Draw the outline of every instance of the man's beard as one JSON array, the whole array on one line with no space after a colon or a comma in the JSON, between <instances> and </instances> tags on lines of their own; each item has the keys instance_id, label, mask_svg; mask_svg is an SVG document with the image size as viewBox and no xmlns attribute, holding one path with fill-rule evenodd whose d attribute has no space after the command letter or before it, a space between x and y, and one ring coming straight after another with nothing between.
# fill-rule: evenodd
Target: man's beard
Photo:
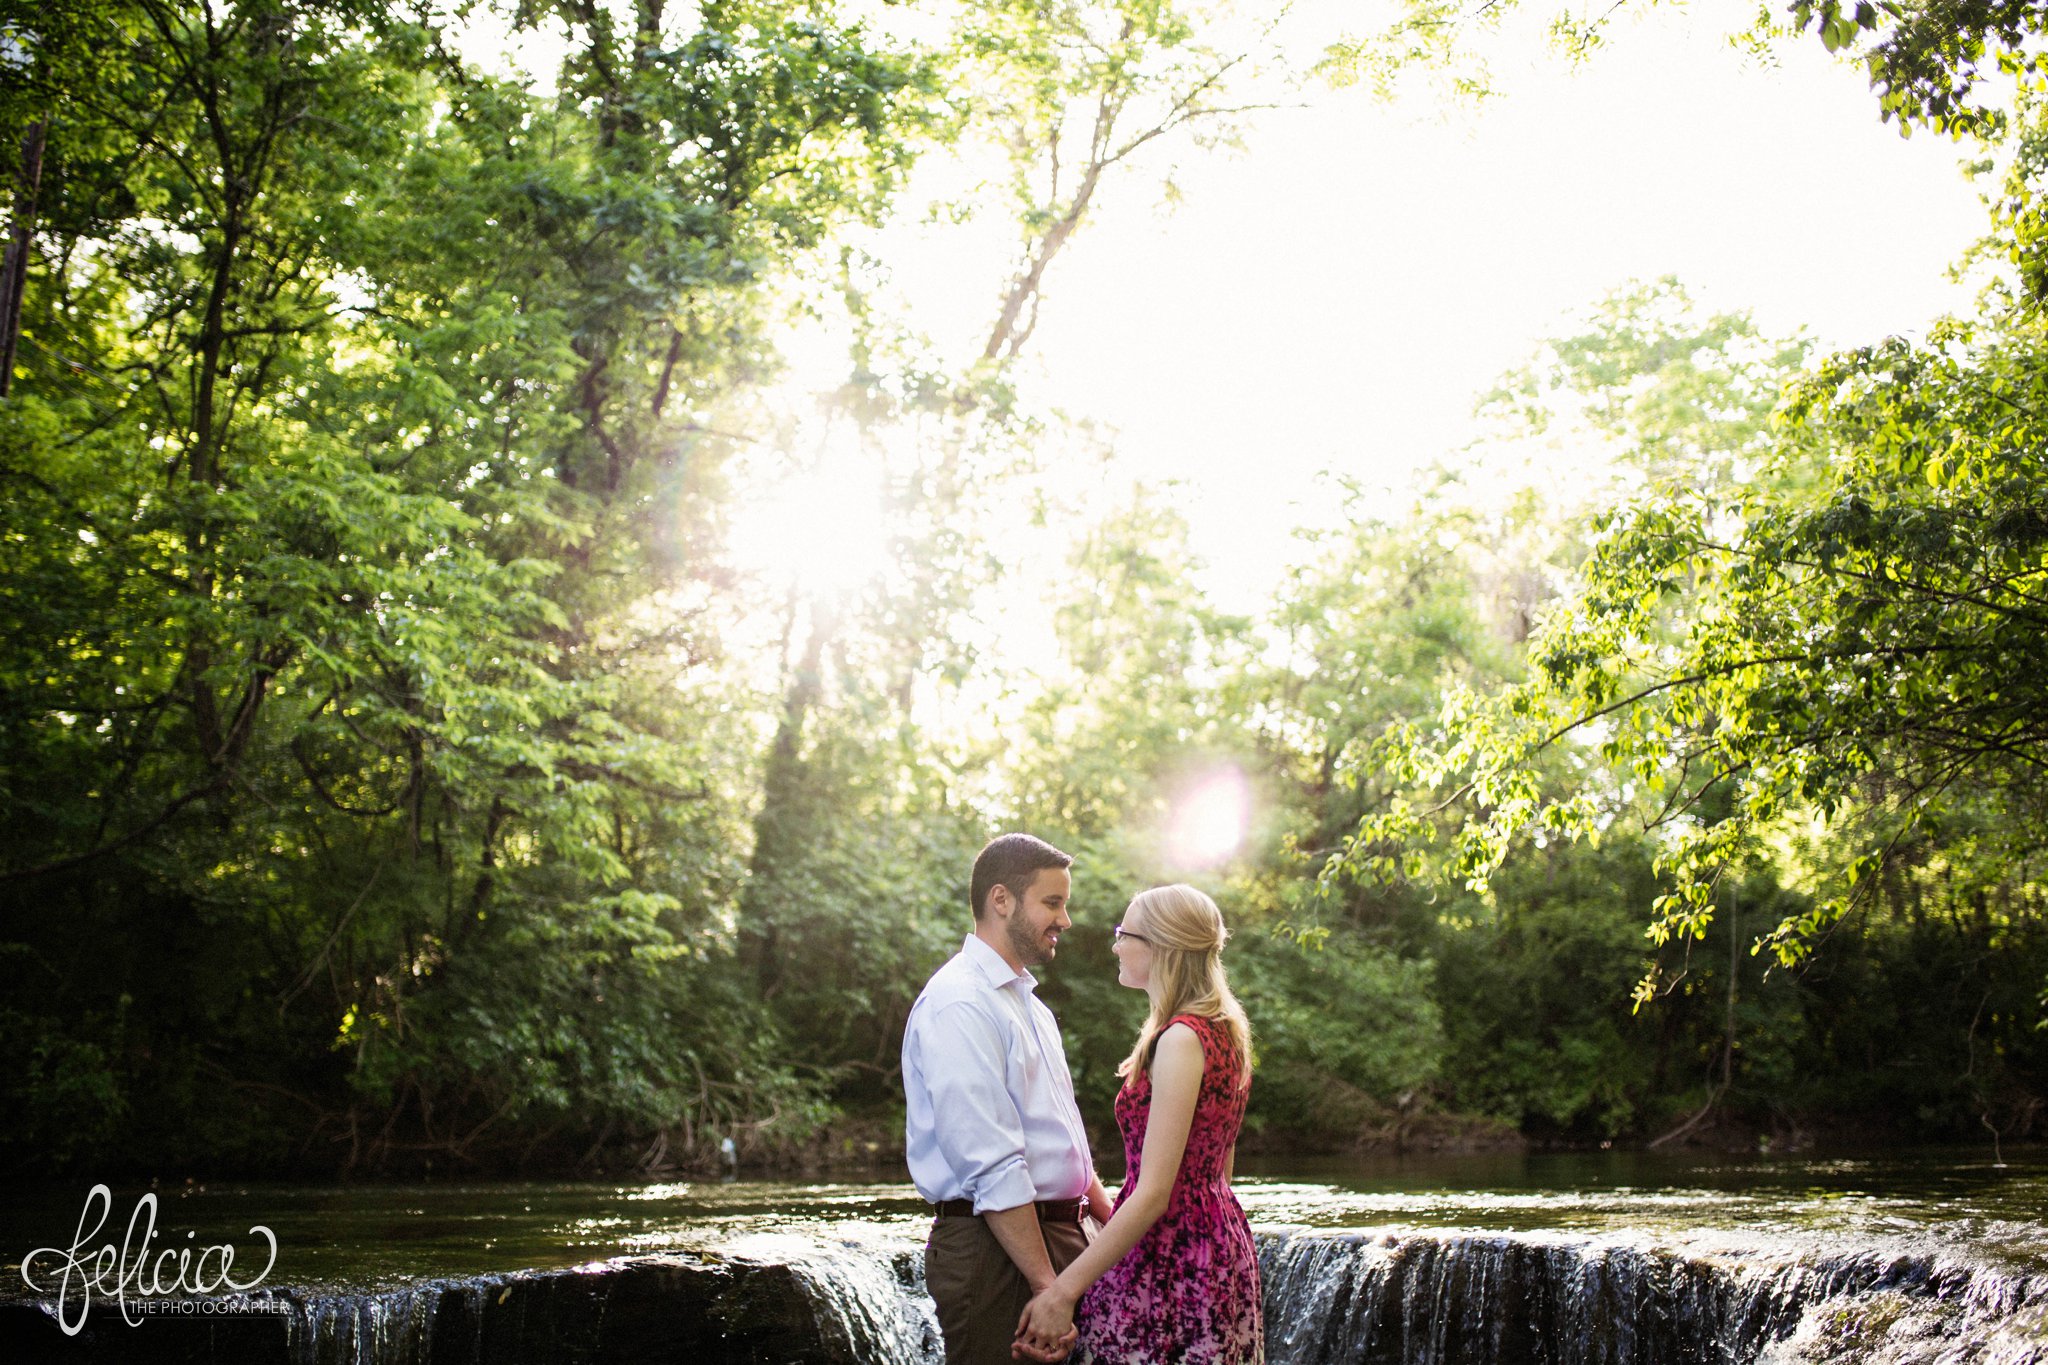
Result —
<instances>
[{"instance_id":1,"label":"man's beard","mask_svg":"<svg viewBox=\"0 0 2048 1365\"><path fill-rule=\"evenodd\" d=\"M1006 922L1007 934L1020 963L1026 966L1042 965L1051 959L1052 953L1044 939L1042 931L1036 932L1023 920L1024 913L1021 909Z\"/></svg>"}]
</instances>

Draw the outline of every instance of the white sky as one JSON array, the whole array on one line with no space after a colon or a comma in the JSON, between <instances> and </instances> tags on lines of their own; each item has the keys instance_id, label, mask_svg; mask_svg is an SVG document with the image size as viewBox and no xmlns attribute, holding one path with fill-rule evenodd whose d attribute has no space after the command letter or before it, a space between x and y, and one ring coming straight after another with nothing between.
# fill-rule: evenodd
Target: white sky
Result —
<instances>
[{"instance_id":1,"label":"white sky","mask_svg":"<svg viewBox=\"0 0 2048 1365\"><path fill-rule=\"evenodd\" d=\"M1396 490L1412 470L1469 442L1473 399L1611 288L1631 279L1677 274L1707 309L1750 309L1769 332L1806 330L1831 347L1912 331L1971 300L1946 269L1986 226L1976 189L1960 174L1957 145L1881 125L1862 70L1831 60L1811 37L1781 45L1776 68L1759 66L1725 41L1756 14L1752 0L1706 0L1618 17L1605 50L1576 72L1533 39L1551 8L1536 3L1493 50L1497 99L1480 109L1438 107L1413 97L1383 105L1363 91L1309 91L1313 107L1262 114L1241 152L1172 149L1183 202L1170 212L1158 206L1164 157L1105 185L1096 213L1052 269L1023 380L1030 400L1113 428L1120 468L1144 480L1175 479L1222 605L1250 611L1298 549L1291 528L1324 517L1334 496L1315 476L1328 469ZM1011 235L997 230L896 226L879 240L919 327L971 354L992 318Z\"/></svg>"},{"instance_id":2,"label":"white sky","mask_svg":"<svg viewBox=\"0 0 2048 1365\"><path fill-rule=\"evenodd\" d=\"M1608 291L1629 280L1676 274L1706 309L1749 309L1768 333L1808 332L1829 347L1919 331L1943 312L1968 308L1972 291L1947 279L1948 267L1986 226L1977 190L1960 172L1961 148L1923 133L1907 141L1880 121L1862 69L1829 57L1811 36L1780 43L1768 67L1735 51L1725 39L1754 20L1756 0L1708 0L1622 9L1593 60L1574 70L1539 41L1554 0L1527 0L1487 49L1497 98L1479 109L1431 101L1425 84L1390 105L1360 90L1307 89L1308 107L1260 114L1239 152L1198 150L1183 139L1105 182L1093 215L1053 267L1020 378L1027 404L1088 420L1113 436L1114 467L1064 474L1109 497L1127 480L1175 481L1219 606L1254 612L1300 549L1292 530L1330 519L1337 494L1318 474L1329 470L1387 490L1383 511L1399 513L1410 473L1472 441L1472 401ZM925 203L972 172L934 157L904 197L901 218L865 244L889 263L910 324L960 364L978 353L1012 260L1016 234L1001 204L966 226L922 224ZM786 337L792 395L832 389L845 375L843 336L812 324ZM547 76L560 39L530 36L509 43L498 18L474 15L468 55ZM764 561L820 552L814 535L791 536L782 492L767 487L751 517ZM1007 608L1040 601L1060 555L1046 546L1005 585ZM1299 0L1322 21L1365 27L1386 8L1366 0ZM1183 198L1162 209L1160 183L1170 168ZM836 519L850 538L871 518ZM860 559L853 544L829 550L834 559Z\"/></svg>"}]
</instances>

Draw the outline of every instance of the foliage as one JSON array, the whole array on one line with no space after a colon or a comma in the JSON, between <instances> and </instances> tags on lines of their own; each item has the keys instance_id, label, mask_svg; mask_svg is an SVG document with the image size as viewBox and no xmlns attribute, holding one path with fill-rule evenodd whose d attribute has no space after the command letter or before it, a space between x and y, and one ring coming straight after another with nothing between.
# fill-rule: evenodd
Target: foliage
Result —
<instances>
[{"instance_id":1,"label":"foliage","mask_svg":"<svg viewBox=\"0 0 2048 1365\"><path fill-rule=\"evenodd\" d=\"M1185 518L1142 488L1126 504L1103 511L1075 548L1054 616L1063 667L1031 701L1023 725L1011 799L1018 809L1055 828L1092 838L1120 830L1138 842L1131 854L1161 866L1165 856L1164 826L1175 791L1208 762L1226 758L1237 747L1232 725L1210 680L1241 645L1247 623L1210 607L1198 588Z\"/></svg>"},{"instance_id":2,"label":"foliage","mask_svg":"<svg viewBox=\"0 0 2048 1365\"><path fill-rule=\"evenodd\" d=\"M463 65L452 19L341 0L102 0L12 22L1 108L49 117L14 391L0 405L0 943L8 1155L52 1170L661 1169L711 1162L723 1136L762 1159L862 1150L897 1118L900 1023L921 982L967 931L966 867L993 829L1029 827L1077 853L1076 924L1043 993L1061 1014L1084 1107L1101 1133L1140 1002L1115 984L1107 931L1130 894L1161 879L1199 880L1223 902L1260 1055L1253 1134L1271 1148L1414 1142L1442 1115L1475 1114L1562 1141L1648 1137L1716 1104L1769 1123L1902 1108L1914 1133L2027 1132L2042 1108L2042 601L2039 115L2019 105L1993 244L2019 271L1977 322L1820 361L1663 281L1624 290L1487 400L1503 445L1586 478L1584 503L1497 490L1453 466L1400 518L1373 516L1354 487L1266 613L1219 612L1170 494L1096 495L1045 475L1047 451L1086 434L1029 406L1017 366L1057 261L1117 173L1176 143L1219 141L1265 89L1277 17L1154 4L944 6L914 43L807 2L605 5L527 0L497 17L561 41L547 81ZM919 154L994 144L1019 254L975 350L950 356L890 314L886 272L850 235L888 211ZM877 472L886 565L866 579L748 580L725 545L745 476L802 476L834 458ZM793 300L833 295L853 342L848 381L798 419L762 395ZM1223 771L1247 777L1259 814L1234 857L1200 863L1169 837L1190 784ZM1001 605L1017 558L1072 533L1050 641L1024 636ZM1651 905L1666 943L1656 1012L1624 1009Z\"/></svg>"},{"instance_id":3,"label":"foliage","mask_svg":"<svg viewBox=\"0 0 2048 1365\"><path fill-rule=\"evenodd\" d=\"M2044 15L2035 0L1763 0L1748 27L1730 35L1731 42L1767 58L1776 44L1810 33L1828 52L1855 57L1867 70L1881 120L1897 120L1902 136L1918 126L1959 137L1995 135L2005 127L2006 113L1997 96L1985 97L1985 84L2022 93L2048 75L2048 54L2039 50ZM1384 99L1401 80L1420 70L1440 73L1459 97L1482 98L1491 95L1487 44L1526 7L1517 0L1400 0L1391 18L1375 27L1353 30L1327 46L1319 70L1335 85L1367 84ZM1574 63L1598 56L1623 5L1593 9L1532 5L1554 50Z\"/></svg>"},{"instance_id":4,"label":"foliage","mask_svg":"<svg viewBox=\"0 0 2048 1365\"><path fill-rule=\"evenodd\" d=\"M1111 1133L1116 1074L1143 1015L1142 1001L1117 983L1109 931L1132 896L1150 885L1185 877L1213 888L1235 933L1248 941L1263 931L1216 879L1216 869L1176 865L1168 851L1174 799L1189 782L1237 757L1242 739L1211 681L1242 646L1246 623L1209 607L1198 590L1186 519L1156 492L1140 488L1094 517L1071 550L1056 609L1057 657L1040 663L1047 673L1016 722L1002 822L1032 828L1075 856L1074 926L1065 939L1060 970L1049 974L1042 996L1061 1018L1084 1115L1098 1133Z\"/></svg>"},{"instance_id":5,"label":"foliage","mask_svg":"<svg viewBox=\"0 0 2048 1365\"><path fill-rule=\"evenodd\" d=\"M1735 849L1787 814L1809 810L1840 819L1870 850L1847 874L1849 893L1894 842L1964 789L1994 801L2009 816L1992 859L2010 864L2032 850L2041 797L2038 613L2047 527L2039 503L2038 351L2024 335L1970 348L1960 327L1946 335L1954 351L1918 350L1899 341L1831 360L1802 383L1786 409L1780 454L1732 513L1687 493L1647 495L1608 517L1574 602L1550 617L1533 648L1534 681L1493 698L1455 697L1447 714L1451 743L1422 759L1438 773L1464 772L1462 787L1483 803L1458 840L1459 869L1481 879L1523 828L1593 834L1605 816L1599 804L1563 801L1538 789L1527 763L1571 735L1597 732L1600 756L1662 803L1651 823L1672 833L1666 860L1679 882L1659 903L1658 937L1696 936L1711 912L1714 880ZM1787 964L1849 907L1843 895L1779 924L1768 941ZM1728 819L1699 820L1699 802L1728 782L1736 788Z\"/></svg>"},{"instance_id":6,"label":"foliage","mask_svg":"<svg viewBox=\"0 0 2048 1365\"><path fill-rule=\"evenodd\" d=\"M1779 24L1760 19L1763 30L1813 31L1829 52L1846 52L1860 43L1883 120L1897 119L1903 136L1916 124L1960 136L1995 131L2003 124L2003 111L1979 98L1979 87L1994 73L2024 89L2048 73L2048 55L2029 48L2042 31L2041 7L2023 0L1945 0L1939 3L1871 3L1866 0L1793 0Z\"/></svg>"},{"instance_id":7,"label":"foliage","mask_svg":"<svg viewBox=\"0 0 2048 1365\"><path fill-rule=\"evenodd\" d=\"M793 584L780 608L785 644L739 916L740 962L756 983L780 1045L830 1079L832 1096L854 1109L896 1104L895 1039L915 988L964 932L962 874L998 805L1028 813L1032 826L1074 830L1087 822L1003 796L976 774L1003 766L1003 736L935 734L920 722L928 709L957 707L976 670L1008 669L1016 644L974 619L1004 565L1002 532L974 534L967 527L1002 527L1018 519L1016 473L1034 471L1046 423L1018 402L1011 371L1034 328L1049 268L1083 224L1111 172L1181 129L1211 129L1230 117L1234 74L1250 53L1223 54L1203 41L1193 13L1158 4L960 6L955 37L935 58L951 97L944 138L996 146L1008 177L1021 254L979 354L951 358L886 315L886 266L849 251L842 258L841 299L854 332L853 375L821 407L858 433L864 455L885 471L890 565L867 582L823 589ZM842 919L818 907L869 907Z\"/></svg>"},{"instance_id":8,"label":"foliage","mask_svg":"<svg viewBox=\"0 0 2048 1365\"><path fill-rule=\"evenodd\" d=\"M1253 1137L1285 1146L1342 1149L1399 1142L1407 1116L1420 1110L1442 1064L1445 1028L1440 1006L1430 986L1430 960L1403 956L1354 931L1339 931L1320 940L1312 949L1273 934L1245 941L1235 953L1236 988L1255 1006L1254 1025L1259 1071L1247 1123Z\"/></svg>"},{"instance_id":9,"label":"foliage","mask_svg":"<svg viewBox=\"0 0 2048 1365\"><path fill-rule=\"evenodd\" d=\"M1923 347L1897 340L1804 366L1802 347L1767 344L1739 317L1698 321L1673 283L1617 294L1585 335L1560 343L1489 402L1517 438L1616 445L1619 506L1589 506L1595 536L1565 595L1541 614L1521 681L1466 680L1448 689L1434 726L1390 727L1371 752L1387 794L1364 808L1323 875L1332 888L1373 887L1392 901L1449 879L1484 897L1472 921L1487 946L1459 933L1435 944L1456 1008L1451 1078L1462 1104L1581 1131L1618 1132L1671 1114L1673 1048L1696 1046L1715 1077L1710 1098L1795 1112L1794 1076L1857 1073L1826 1040L1899 1027L1813 983L1853 969L1907 982L1933 922L2002 967L1976 996L2000 1043L1960 1059L1948 1046L1977 1036L1920 983L1887 999L1937 1044L1897 1054L1891 1082L1923 1088L1914 1110L1932 1127L2032 1112L2030 1083L1990 1058L2031 1055L2025 1038L2041 1007L2003 973L2037 971L2043 700L2038 608L2044 568L2038 314L2016 295L1978 324L1948 323ZM1639 860L1621 904L1647 908L1659 956L1635 993L1665 1018L1647 1049L1611 1018L1536 1025L1559 1064L1517 1066L1517 1047L1557 999L1600 1000L1543 984L1563 962L1625 962L1624 944L1521 947L1555 917L1526 869L1582 839L1565 869ZM1764 967L1802 968L1800 985L1732 963L1716 985L1708 940L1750 948ZM1699 998L1727 993L1719 1048ZM1627 922L1604 894L1586 908L1615 932ZM1865 926L1861 944L1829 947L1850 912ZM1733 903L1750 908L1745 945L1723 924ZM2001 1072L1966 1100L1949 1077ZM1843 1108L1876 1106L1853 1086L1836 1092ZM1517 1002L1500 1025L1483 1022L1503 997Z\"/></svg>"},{"instance_id":10,"label":"foliage","mask_svg":"<svg viewBox=\"0 0 2048 1365\"><path fill-rule=\"evenodd\" d=\"M1271 102L1250 88L1272 82L1261 69L1281 57L1274 33L1287 17L1288 5L1265 11L1225 0L1177 4L1153 0L1112 0L1108 3L1048 5L1032 0L996 0L969 8L957 50L960 69L982 93L1008 165L1005 187L1015 207L1021 239L1017 265L981 353L987 363L1015 359L1034 331L1047 271L1088 217L1107 176L1132 165L1155 144L1184 135L1207 144L1231 138L1240 117ZM1253 35L1227 49L1216 45L1210 34L1250 22Z\"/></svg>"},{"instance_id":11,"label":"foliage","mask_svg":"<svg viewBox=\"0 0 2048 1365\"><path fill-rule=\"evenodd\" d=\"M1650 846L1621 836L1593 847L1555 842L1524 853L1504 869L1495 888L1496 913L1474 908L1469 922L1444 938L1437 984L1451 1039L1445 1080L1455 1106L1496 1115L1528 1133L1579 1141L1655 1136L1708 1094L1747 1114L1796 1112L1803 1081L1789 1055L1802 1031L1797 985L1783 974L1771 975L1746 954L1738 926L1789 897L1758 870L1724 888L1721 921L1688 959L1685 977L1656 1011L1631 1014L1627 995L1643 961L1641 910L1660 890Z\"/></svg>"},{"instance_id":12,"label":"foliage","mask_svg":"<svg viewBox=\"0 0 2048 1365\"><path fill-rule=\"evenodd\" d=\"M1780 400L1786 377L1806 362L1808 347L1801 339L1769 339L1743 314L1719 313L1704 316L1681 281L1670 277L1626 284L1599 302L1583 332L1548 342L1537 361L1510 374L1501 386L1481 400L1481 412L1493 418L1501 439L1548 440L1550 458L1572 457L1620 476L1619 488L1599 487L1584 494L1587 505L1643 488L1709 497L1737 482L1753 479L1770 451L1770 419Z\"/></svg>"},{"instance_id":13,"label":"foliage","mask_svg":"<svg viewBox=\"0 0 2048 1365\"><path fill-rule=\"evenodd\" d=\"M51 134L67 173L29 302L29 379L0 426L12 561L4 591L8 929L27 1007L56 1019L53 998L88 1001L87 1018L131 1019L104 1111L139 1117L141 1087L168 1086L153 1122L192 1109L215 1067L260 1100L304 1106L358 1147L412 1146L462 1159L500 1122L528 1117L528 1150L550 1130L717 1122L761 1112L780 1081L750 1041L749 1002L706 977L723 952L739 784L702 595L719 441L697 433L696 411L758 362L770 277L840 221L873 214L921 117L916 65L817 19L755 6L707 6L700 30L669 46L583 24L555 100L452 62L435 31L350 7L242 7L226 15L154 1L133 7L118 81L73 89ZM146 961L108 972L66 930L132 943L157 917L193 921L176 965L204 946L189 1030L114 1005L145 990ZM292 1040L277 1072L253 1061L266 1034ZM144 1050L143 1029L163 1029L167 1059Z\"/></svg>"},{"instance_id":14,"label":"foliage","mask_svg":"<svg viewBox=\"0 0 2048 1365\"><path fill-rule=\"evenodd\" d=\"M1796 1074L1807 1079L1800 1098L1819 1112L1868 1115L1869 1121L1920 1135L2017 1136L2036 1129L2045 1102L2040 1079L2048 1062L2048 1029L2041 1028L2043 983L2048 981L2048 936L2039 860L2006 869L1994 883L1969 866L1971 826L1997 814L1980 809L1971 819L1924 826L1892 852L1858 934L1835 934L1800 975L1802 1026L1783 1031ZM1844 860L1834 849L1801 847L1794 854L1832 871Z\"/></svg>"}]
</instances>

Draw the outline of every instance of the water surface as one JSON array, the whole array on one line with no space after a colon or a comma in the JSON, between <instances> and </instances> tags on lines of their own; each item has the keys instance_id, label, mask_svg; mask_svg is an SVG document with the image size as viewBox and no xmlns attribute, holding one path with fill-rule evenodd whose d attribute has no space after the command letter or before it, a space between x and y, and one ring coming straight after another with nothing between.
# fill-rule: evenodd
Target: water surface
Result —
<instances>
[{"instance_id":1,"label":"water surface","mask_svg":"<svg viewBox=\"0 0 2048 1365\"><path fill-rule=\"evenodd\" d=\"M1446 1158L1244 1161L1236 1188L1255 1227L1544 1233L1724 1258L1867 1249L1886 1254L1944 1256L2021 1274L2048 1274L2048 1152L2028 1151L1996 1164L1984 1150L1743 1158L1635 1153L1507 1154ZM370 1289L440 1278L566 1267L639 1252L697 1251L791 1261L843 1251L898 1252L920 1240L929 1215L907 1181L500 1182L319 1186L221 1182L158 1190L154 1248L233 1243L239 1278L262 1265L268 1250L251 1225L267 1226L279 1240L278 1262L267 1283ZM34 1247L72 1245L87 1188L81 1184L28 1191L0 1215L0 1272L18 1293L20 1260ZM123 1188L97 1240L120 1244L143 1189Z\"/></svg>"}]
</instances>

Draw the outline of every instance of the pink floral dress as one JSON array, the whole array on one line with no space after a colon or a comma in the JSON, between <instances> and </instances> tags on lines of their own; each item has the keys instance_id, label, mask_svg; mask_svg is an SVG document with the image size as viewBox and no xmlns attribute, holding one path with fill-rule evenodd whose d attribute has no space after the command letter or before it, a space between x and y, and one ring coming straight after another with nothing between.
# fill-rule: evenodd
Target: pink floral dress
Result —
<instances>
[{"instance_id":1,"label":"pink floral dress","mask_svg":"<svg viewBox=\"0 0 2048 1365\"><path fill-rule=\"evenodd\" d=\"M1225 1179L1225 1165L1238 1135L1249 1091L1240 1087L1241 1063L1224 1022L1183 1013L1170 1021L1189 1024L1202 1043L1204 1067L1187 1147L1164 1213L1136 1245L1083 1295L1077 1306L1078 1343L1073 1360L1088 1365L1263 1365L1264 1351L1259 1269L1247 1219ZM1150 1077L1141 1070L1118 1093L1114 1110L1125 1147L1128 1174L1116 1203L1136 1190L1151 1099Z\"/></svg>"}]
</instances>

